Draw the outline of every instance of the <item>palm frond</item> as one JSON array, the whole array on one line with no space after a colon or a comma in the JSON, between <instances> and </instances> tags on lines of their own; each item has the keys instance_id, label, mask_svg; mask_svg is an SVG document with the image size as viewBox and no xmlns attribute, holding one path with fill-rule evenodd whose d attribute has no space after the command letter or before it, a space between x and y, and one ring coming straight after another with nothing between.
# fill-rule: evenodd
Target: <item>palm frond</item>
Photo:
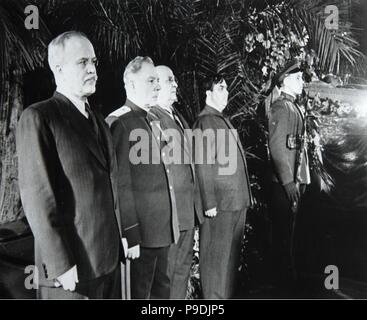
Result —
<instances>
[{"instance_id":1,"label":"palm frond","mask_svg":"<svg viewBox=\"0 0 367 320\"><path fill-rule=\"evenodd\" d=\"M39 21L39 30L29 30L25 28L24 23L25 17L24 8L31 3L24 0L16 1L4 0L0 2L0 85L2 86L7 78L8 79L11 73L23 73L28 70L32 70L39 66L43 65L45 53L46 43L49 37L49 32L41 17Z\"/></svg>"},{"instance_id":2,"label":"palm frond","mask_svg":"<svg viewBox=\"0 0 367 320\"><path fill-rule=\"evenodd\" d=\"M292 8L288 7L289 17L292 17L292 25L301 24L305 27L310 38L309 43L309 48L314 49L318 57L318 66L322 73L334 73L339 74L341 69L347 65L354 66L357 59L365 57L358 49L359 43L354 39L352 31L351 24L343 20L343 16L350 9L344 1L326 1L314 0L306 3L302 1L294 0L291 2ZM327 4L337 5L339 12L339 20L338 29L329 30L325 25L325 16L324 9Z\"/></svg>"}]
</instances>

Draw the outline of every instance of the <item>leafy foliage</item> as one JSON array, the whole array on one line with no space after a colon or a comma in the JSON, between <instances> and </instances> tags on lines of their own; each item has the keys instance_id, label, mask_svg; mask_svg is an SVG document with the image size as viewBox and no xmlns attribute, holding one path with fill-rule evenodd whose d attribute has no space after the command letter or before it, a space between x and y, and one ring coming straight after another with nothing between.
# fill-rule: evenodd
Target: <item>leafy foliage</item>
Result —
<instances>
[{"instance_id":1,"label":"leafy foliage","mask_svg":"<svg viewBox=\"0 0 367 320\"><path fill-rule=\"evenodd\" d=\"M40 19L40 31L36 30L27 30L24 25L25 17L24 8L31 3L25 0L14 1L8 0L2 0L0 3L0 85L3 89L4 81L10 78L12 72L21 74L34 69L38 66L42 66L44 62L44 56L45 42L49 36L49 32L42 19Z\"/></svg>"},{"instance_id":2,"label":"leafy foliage","mask_svg":"<svg viewBox=\"0 0 367 320\"><path fill-rule=\"evenodd\" d=\"M268 157L266 146L267 136L266 121L262 108L272 77L284 64L287 59L297 56L306 59L314 56L314 66L319 76L331 72L341 73L351 68L363 58L353 37L351 26L342 20L338 30L327 30L324 24L324 13L325 1L317 0L306 1L296 0L281 1L273 0L264 1L246 0L100 0L35 0L42 17L40 31L27 31L24 27L24 7L29 3L25 0L12 1L2 0L0 4L0 58L1 82L9 78L10 71L25 72L45 63L46 40L62 32L72 29L80 30L86 33L93 43L99 58L117 73L121 74L124 66L137 55L150 55L156 63L170 65L179 81L179 108L189 121L193 122L202 107L202 80L209 75L220 73L224 75L229 86L230 98L227 110L238 130L247 150L253 192L256 198L256 205L248 217L251 225L260 216L266 216L265 186L262 180L266 170ZM253 259L262 260L261 253L250 245L256 238L256 226L247 226L244 250L242 271L245 279L249 279L247 268L249 254ZM189 297L196 297L198 288L198 255L195 255ZM337 5L343 13L343 3Z\"/></svg>"}]
</instances>

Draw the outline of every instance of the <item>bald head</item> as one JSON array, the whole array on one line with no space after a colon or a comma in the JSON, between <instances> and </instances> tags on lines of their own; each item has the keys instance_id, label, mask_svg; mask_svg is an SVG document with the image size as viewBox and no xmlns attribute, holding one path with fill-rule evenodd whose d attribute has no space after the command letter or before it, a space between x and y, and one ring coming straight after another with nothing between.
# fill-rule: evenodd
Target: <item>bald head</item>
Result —
<instances>
[{"instance_id":1,"label":"bald head","mask_svg":"<svg viewBox=\"0 0 367 320\"><path fill-rule=\"evenodd\" d=\"M158 75L159 82L161 89L158 95L158 105L163 108L171 108L172 104L177 101L177 88L178 86L174 75L172 71L169 67L162 65L158 65L160 66L156 66L156 71Z\"/></svg>"},{"instance_id":2,"label":"bald head","mask_svg":"<svg viewBox=\"0 0 367 320\"><path fill-rule=\"evenodd\" d=\"M168 73L174 74L173 73L173 72L168 66L162 65L158 65L157 67L156 65L156 70L158 74L163 74L161 75Z\"/></svg>"}]
</instances>

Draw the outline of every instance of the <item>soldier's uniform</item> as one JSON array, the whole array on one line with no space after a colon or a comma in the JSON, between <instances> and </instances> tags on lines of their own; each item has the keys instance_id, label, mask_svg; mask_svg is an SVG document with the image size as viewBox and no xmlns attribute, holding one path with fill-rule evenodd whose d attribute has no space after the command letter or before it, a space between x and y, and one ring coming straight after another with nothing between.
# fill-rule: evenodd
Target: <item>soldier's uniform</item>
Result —
<instances>
[{"instance_id":1,"label":"soldier's uniform","mask_svg":"<svg viewBox=\"0 0 367 320\"><path fill-rule=\"evenodd\" d=\"M124 106L116 110L105 119L110 126L113 140L115 145L118 167L118 187L121 212L128 216L132 213L137 216L138 223L132 226L127 232L137 230L136 237L130 236L132 243L130 247L140 242L140 257L131 261L131 299L170 299L170 280L167 274L169 248L172 243L177 243L180 235L173 176L171 171L167 164L167 154L162 147L166 144L161 138L161 131L159 118L141 108L128 99ZM125 185L130 179L132 184Z\"/></svg>"},{"instance_id":2,"label":"soldier's uniform","mask_svg":"<svg viewBox=\"0 0 367 320\"><path fill-rule=\"evenodd\" d=\"M278 285L287 286L295 279L294 256L293 245L296 215L299 205L295 207L288 198L284 188L288 183L295 182L299 187L301 194L305 191L306 185L310 183L310 177L304 131L305 121L304 114L300 108L295 102L295 98L288 94L282 92L279 98L274 101L271 106L269 116L269 147L272 170L272 183L270 201L270 206L273 230L272 231L272 252L273 256L272 271L275 277L274 279Z\"/></svg>"}]
</instances>

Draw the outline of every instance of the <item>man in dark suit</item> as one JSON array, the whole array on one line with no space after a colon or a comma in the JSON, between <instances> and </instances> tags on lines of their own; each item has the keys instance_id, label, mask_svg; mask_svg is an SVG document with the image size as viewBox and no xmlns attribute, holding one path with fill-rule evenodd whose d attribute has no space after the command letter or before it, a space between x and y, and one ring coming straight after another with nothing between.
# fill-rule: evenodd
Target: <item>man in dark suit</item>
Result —
<instances>
[{"instance_id":1,"label":"man in dark suit","mask_svg":"<svg viewBox=\"0 0 367 320\"><path fill-rule=\"evenodd\" d=\"M205 215L205 220L200 229L200 274L204 299L224 299L233 297L235 287L245 223L246 212L252 201L250 186L245 154L238 136L229 119L224 116L222 112L227 105L228 97L227 85L223 77L218 76L208 80L205 84L206 94L206 104L194 125L195 150L195 161Z\"/></svg>"},{"instance_id":2,"label":"man in dark suit","mask_svg":"<svg viewBox=\"0 0 367 320\"><path fill-rule=\"evenodd\" d=\"M17 145L19 165L19 185L23 207L35 238L35 259L40 278L35 280L39 285L38 296L45 299L52 298L62 299L117 298L121 297L120 262L124 255L121 239L125 229L132 228L128 225L122 225L117 199L117 167L112 140L108 127L101 116L88 103L87 98L94 93L97 79L96 68L97 60L92 45L85 35L78 32L71 31L59 35L48 46L48 59L57 86L56 91L50 99L33 104L22 113L17 130ZM135 255L130 250L129 257Z\"/></svg>"},{"instance_id":3,"label":"man in dark suit","mask_svg":"<svg viewBox=\"0 0 367 320\"><path fill-rule=\"evenodd\" d=\"M173 185L175 194L180 234L179 240L177 244L172 244L169 253L169 261L168 270L171 281L170 299L185 299L187 290L193 256L193 249L195 218L199 224L203 221L202 205L194 168L192 150L192 135L186 133L190 128L184 118L177 110L173 108L173 104L177 99L177 83L174 75L171 69L166 66L157 66L156 69L158 76L161 89L158 95L158 105L150 109L150 112L154 114L159 119L161 128L172 138L167 141L175 151L178 156L168 166L173 178Z\"/></svg>"},{"instance_id":4,"label":"man in dark suit","mask_svg":"<svg viewBox=\"0 0 367 320\"><path fill-rule=\"evenodd\" d=\"M310 177L305 139L305 121L303 112L295 101L297 96L303 92L303 74L298 60L292 60L275 76L274 83L280 88L281 94L271 105L269 116L269 147L272 169L272 184L270 201L273 229L273 262L272 266L274 283L286 289L292 289L296 277L294 261L294 236L296 217L301 197L310 181Z\"/></svg>"},{"instance_id":5,"label":"man in dark suit","mask_svg":"<svg viewBox=\"0 0 367 320\"><path fill-rule=\"evenodd\" d=\"M171 244L178 241L179 233L176 201L172 174L164 159L168 156L162 149L159 119L149 112L150 106L156 104L160 87L156 70L152 60L148 57L138 57L132 60L125 69L124 78L127 99L124 105L109 115L106 120L110 126L116 150L119 172L118 176L120 205L123 211L136 210L139 223L138 227L142 240L141 245L140 258L131 263L131 298L136 299L168 299L170 295L170 280L167 274L168 258L169 249ZM134 196L134 204L126 200L125 174L131 170L132 184L132 192Z\"/></svg>"}]
</instances>

